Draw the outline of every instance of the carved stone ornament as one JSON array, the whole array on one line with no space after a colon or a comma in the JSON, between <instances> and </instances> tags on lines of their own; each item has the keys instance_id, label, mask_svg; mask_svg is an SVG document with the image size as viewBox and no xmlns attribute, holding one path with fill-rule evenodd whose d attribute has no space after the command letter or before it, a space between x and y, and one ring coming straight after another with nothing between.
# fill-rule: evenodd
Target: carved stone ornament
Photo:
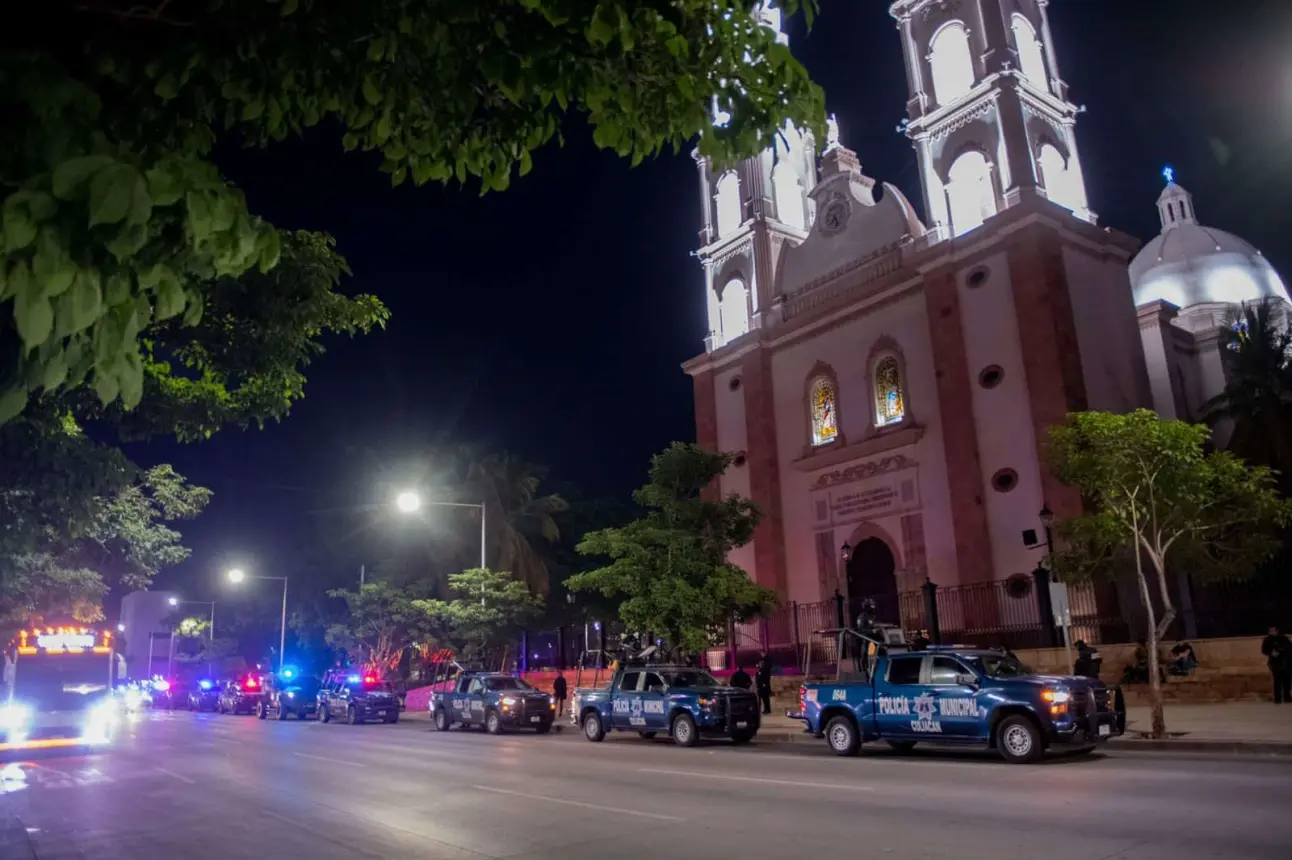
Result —
<instances>
[{"instance_id":1,"label":"carved stone ornament","mask_svg":"<svg viewBox=\"0 0 1292 860\"><path fill-rule=\"evenodd\" d=\"M960 0L932 0L923 9L923 20L927 21L928 19L936 14L950 12L954 12L960 7Z\"/></svg>"},{"instance_id":2,"label":"carved stone ornament","mask_svg":"<svg viewBox=\"0 0 1292 860\"><path fill-rule=\"evenodd\" d=\"M867 479L879 474L905 469L916 465L915 461L903 454L896 454L879 460L857 464L848 468L825 473L818 477L811 489L821 489L836 485L845 484Z\"/></svg>"},{"instance_id":3,"label":"carved stone ornament","mask_svg":"<svg viewBox=\"0 0 1292 860\"><path fill-rule=\"evenodd\" d=\"M819 210L817 221L821 233L829 235L838 233L845 229L851 216L851 203L843 193L836 191L831 193Z\"/></svg>"}]
</instances>

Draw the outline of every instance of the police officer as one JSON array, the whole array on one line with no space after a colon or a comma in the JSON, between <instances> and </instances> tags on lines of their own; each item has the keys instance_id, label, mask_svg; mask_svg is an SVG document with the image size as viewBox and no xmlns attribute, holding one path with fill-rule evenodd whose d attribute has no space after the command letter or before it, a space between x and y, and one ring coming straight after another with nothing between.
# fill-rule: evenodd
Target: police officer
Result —
<instances>
[{"instance_id":1,"label":"police officer","mask_svg":"<svg viewBox=\"0 0 1292 860\"><path fill-rule=\"evenodd\" d=\"M758 697L762 704L762 714L771 714L771 698L772 694L771 679L773 670L770 658L765 651L760 653L760 659L757 665L755 678Z\"/></svg>"}]
</instances>

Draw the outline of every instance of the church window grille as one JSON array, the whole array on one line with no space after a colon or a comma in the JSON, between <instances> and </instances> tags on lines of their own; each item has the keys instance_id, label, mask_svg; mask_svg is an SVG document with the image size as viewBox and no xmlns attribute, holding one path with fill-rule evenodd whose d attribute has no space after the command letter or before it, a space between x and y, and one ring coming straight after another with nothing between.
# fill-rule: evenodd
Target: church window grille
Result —
<instances>
[{"instance_id":1,"label":"church window grille","mask_svg":"<svg viewBox=\"0 0 1292 860\"><path fill-rule=\"evenodd\" d=\"M894 356L883 357L875 366L874 375L874 390L877 428L887 426L903 421L906 411L900 364Z\"/></svg>"},{"instance_id":2,"label":"church window grille","mask_svg":"<svg viewBox=\"0 0 1292 860\"><path fill-rule=\"evenodd\" d=\"M825 445L835 441L838 436L837 394L834 384L828 377L817 377L810 388L810 402L812 437L812 445L817 446Z\"/></svg>"}]
</instances>

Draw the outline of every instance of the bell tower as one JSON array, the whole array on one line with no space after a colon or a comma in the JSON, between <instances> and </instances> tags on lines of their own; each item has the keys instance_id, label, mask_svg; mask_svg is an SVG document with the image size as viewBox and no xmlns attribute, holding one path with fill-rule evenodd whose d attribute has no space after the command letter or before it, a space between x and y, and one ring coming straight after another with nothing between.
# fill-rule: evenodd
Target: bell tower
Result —
<instances>
[{"instance_id":1,"label":"bell tower","mask_svg":"<svg viewBox=\"0 0 1292 860\"><path fill-rule=\"evenodd\" d=\"M889 7L902 37L909 93L906 132L916 148L930 231L935 240L964 235L1029 193L1042 196L1071 211L1076 217L1094 224L1096 217L1090 210L1074 130L1079 108L1068 100L1067 87L1060 75L1047 16L1048 0L898 0Z\"/></svg>"},{"instance_id":2,"label":"bell tower","mask_svg":"<svg viewBox=\"0 0 1292 860\"><path fill-rule=\"evenodd\" d=\"M773 146L726 169L719 169L697 150L694 155L699 171L702 217L698 248L694 253L704 267L709 330L704 341L706 353L722 347L752 330L762 327L770 306L777 260L786 242L796 245L805 239L815 216L815 204L809 194L817 182L816 143L811 131L800 131L788 123L779 133ZM765 2L755 12L762 24L778 33L777 40L786 45L789 39L783 32L780 10ZM714 104L714 124L720 126L730 119L721 106Z\"/></svg>"}]
</instances>

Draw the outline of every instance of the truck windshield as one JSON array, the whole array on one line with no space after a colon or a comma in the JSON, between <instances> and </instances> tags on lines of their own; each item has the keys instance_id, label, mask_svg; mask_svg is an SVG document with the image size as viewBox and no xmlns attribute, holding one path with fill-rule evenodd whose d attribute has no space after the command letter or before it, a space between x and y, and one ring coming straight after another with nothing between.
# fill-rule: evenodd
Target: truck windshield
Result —
<instances>
[{"instance_id":1,"label":"truck windshield","mask_svg":"<svg viewBox=\"0 0 1292 860\"><path fill-rule=\"evenodd\" d=\"M527 683L516 678L507 677L505 678L491 678L487 680L487 686L490 691L521 691L533 689Z\"/></svg>"},{"instance_id":2,"label":"truck windshield","mask_svg":"<svg viewBox=\"0 0 1292 860\"><path fill-rule=\"evenodd\" d=\"M77 710L87 706L99 695L108 690L111 682L111 667L109 655L93 654L44 653L32 655L21 655L14 667L13 699L24 703L38 710Z\"/></svg>"},{"instance_id":3,"label":"truck windshield","mask_svg":"<svg viewBox=\"0 0 1292 860\"><path fill-rule=\"evenodd\" d=\"M983 673L989 677L999 679L1021 677L1033 674L1031 669L1015 659L1004 656L982 656L974 659L981 666Z\"/></svg>"},{"instance_id":4,"label":"truck windshield","mask_svg":"<svg viewBox=\"0 0 1292 860\"><path fill-rule=\"evenodd\" d=\"M666 680L670 687L677 688L698 688L719 686L718 682L708 673L696 671L681 671L666 674Z\"/></svg>"}]
</instances>

